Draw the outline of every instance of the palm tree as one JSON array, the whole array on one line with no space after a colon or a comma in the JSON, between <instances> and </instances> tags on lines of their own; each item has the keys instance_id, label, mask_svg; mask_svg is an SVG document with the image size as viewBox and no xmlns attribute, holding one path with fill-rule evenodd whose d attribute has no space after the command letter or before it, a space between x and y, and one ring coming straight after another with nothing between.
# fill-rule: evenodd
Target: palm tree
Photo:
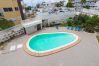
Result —
<instances>
[{"instance_id":1,"label":"palm tree","mask_svg":"<svg viewBox=\"0 0 99 66\"><path fill-rule=\"evenodd\" d=\"M61 1L55 4L56 7L60 7L64 6L64 1Z\"/></svg>"},{"instance_id":2,"label":"palm tree","mask_svg":"<svg viewBox=\"0 0 99 66\"><path fill-rule=\"evenodd\" d=\"M82 7L84 6L82 5L86 3L86 0L81 0Z\"/></svg>"},{"instance_id":3,"label":"palm tree","mask_svg":"<svg viewBox=\"0 0 99 66\"><path fill-rule=\"evenodd\" d=\"M67 2L66 7L73 7L73 5L72 0L68 0L68 4Z\"/></svg>"}]
</instances>

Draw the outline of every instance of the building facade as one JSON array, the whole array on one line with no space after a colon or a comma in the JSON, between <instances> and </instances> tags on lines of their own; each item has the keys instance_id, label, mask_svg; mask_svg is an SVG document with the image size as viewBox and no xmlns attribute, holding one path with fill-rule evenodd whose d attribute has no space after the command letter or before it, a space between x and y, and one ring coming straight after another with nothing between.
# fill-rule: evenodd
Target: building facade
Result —
<instances>
[{"instance_id":1,"label":"building facade","mask_svg":"<svg viewBox=\"0 0 99 66\"><path fill-rule=\"evenodd\" d=\"M82 6L83 7L95 8L96 6L95 7L96 1L94 0L86 0L86 3L81 3L81 0L73 0L73 2L74 6L77 11L81 11L82 10Z\"/></svg>"},{"instance_id":2,"label":"building facade","mask_svg":"<svg viewBox=\"0 0 99 66\"><path fill-rule=\"evenodd\" d=\"M99 10L99 1L97 1L95 5L96 5L96 10Z\"/></svg>"},{"instance_id":3,"label":"building facade","mask_svg":"<svg viewBox=\"0 0 99 66\"><path fill-rule=\"evenodd\" d=\"M22 9L21 0L0 0L0 18L4 18L8 20L11 20L15 22L15 24L19 24L22 19L24 19L24 15Z\"/></svg>"}]
</instances>

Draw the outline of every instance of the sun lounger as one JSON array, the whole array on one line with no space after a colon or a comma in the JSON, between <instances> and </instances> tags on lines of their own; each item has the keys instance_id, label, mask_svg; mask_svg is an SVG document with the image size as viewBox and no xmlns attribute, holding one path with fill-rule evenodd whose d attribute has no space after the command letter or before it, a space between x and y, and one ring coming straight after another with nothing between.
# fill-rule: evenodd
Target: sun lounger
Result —
<instances>
[{"instance_id":1,"label":"sun lounger","mask_svg":"<svg viewBox=\"0 0 99 66\"><path fill-rule=\"evenodd\" d=\"M17 49L24 47L23 46L23 44L19 44L18 46L17 44Z\"/></svg>"},{"instance_id":2,"label":"sun lounger","mask_svg":"<svg viewBox=\"0 0 99 66\"><path fill-rule=\"evenodd\" d=\"M15 51L16 50L16 46L14 45L10 47L10 51Z\"/></svg>"},{"instance_id":3,"label":"sun lounger","mask_svg":"<svg viewBox=\"0 0 99 66\"><path fill-rule=\"evenodd\" d=\"M71 27L67 26L67 30L68 29Z\"/></svg>"},{"instance_id":4,"label":"sun lounger","mask_svg":"<svg viewBox=\"0 0 99 66\"><path fill-rule=\"evenodd\" d=\"M75 27L71 27L71 30L75 29L73 28Z\"/></svg>"}]
</instances>

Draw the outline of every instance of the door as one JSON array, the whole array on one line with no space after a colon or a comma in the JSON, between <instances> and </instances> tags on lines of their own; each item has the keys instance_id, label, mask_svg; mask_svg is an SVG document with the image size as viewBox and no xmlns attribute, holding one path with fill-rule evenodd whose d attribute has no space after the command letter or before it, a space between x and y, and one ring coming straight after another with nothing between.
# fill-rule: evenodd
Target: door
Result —
<instances>
[{"instance_id":1,"label":"door","mask_svg":"<svg viewBox=\"0 0 99 66\"><path fill-rule=\"evenodd\" d=\"M37 30L41 30L41 24L38 24L37 26Z\"/></svg>"}]
</instances>

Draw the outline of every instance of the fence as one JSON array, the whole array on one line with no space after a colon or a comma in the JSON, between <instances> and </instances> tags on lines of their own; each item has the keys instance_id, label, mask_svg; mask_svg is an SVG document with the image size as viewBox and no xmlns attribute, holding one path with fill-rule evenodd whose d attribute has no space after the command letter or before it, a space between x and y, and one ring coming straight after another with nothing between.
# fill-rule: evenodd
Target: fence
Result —
<instances>
[{"instance_id":1,"label":"fence","mask_svg":"<svg viewBox=\"0 0 99 66\"><path fill-rule=\"evenodd\" d=\"M0 44L10 40L18 36L25 34L24 26L23 28L21 25L17 25L17 26L12 27L2 31L0 31Z\"/></svg>"}]
</instances>

